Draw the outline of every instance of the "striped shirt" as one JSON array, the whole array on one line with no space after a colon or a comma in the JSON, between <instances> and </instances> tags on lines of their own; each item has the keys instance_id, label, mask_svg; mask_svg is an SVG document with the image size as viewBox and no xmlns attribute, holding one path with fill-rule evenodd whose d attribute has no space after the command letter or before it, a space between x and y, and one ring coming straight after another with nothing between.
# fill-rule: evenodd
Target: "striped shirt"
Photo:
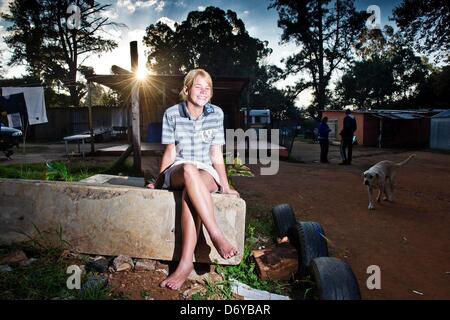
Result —
<instances>
[{"instance_id":1,"label":"striped shirt","mask_svg":"<svg viewBox=\"0 0 450 320\"><path fill-rule=\"evenodd\" d=\"M175 144L176 148L176 161L180 160L197 161L207 165L212 165L210 154L210 145L225 145L223 121L224 117L223 111L217 106L208 103L204 106L203 113L196 119L191 118L188 112L186 102L182 102L171 107L166 110L163 117L162 144Z\"/></svg>"}]
</instances>

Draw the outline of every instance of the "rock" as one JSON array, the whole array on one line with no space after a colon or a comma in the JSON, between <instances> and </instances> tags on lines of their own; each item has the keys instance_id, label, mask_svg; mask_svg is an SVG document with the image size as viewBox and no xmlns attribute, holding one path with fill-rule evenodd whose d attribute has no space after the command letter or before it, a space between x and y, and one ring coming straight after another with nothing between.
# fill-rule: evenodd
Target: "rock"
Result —
<instances>
[{"instance_id":1,"label":"rock","mask_svg":"<svg viewBox=\"0 0 450 320\"><path fill-rule=\"evenodd\" d=\"M31 259L28 259L19 263L19 266L23 267L27 267L31 265L34 262L38 260L39 259L33 258L29 258Z\"/></svg>"},{"instance_id":2,"label":"rock","mask_svg":"<svg viewBox=\"0 0 450 320\"><path fill-rule=\"evenodd\" d=\"M167 271L169 271L169 265L166 263L159 261L157 261L155 267L157 269L163 269Z\"/></svg>"},{"instance_id":3,"label":"rock","mask_svg":"<svg viewBox=\"0 0 450 320\"><path fill-rule=\"evenodd\" d=\"M182 295L185 300L190 299L192 299L192 296L197 293L204 293L207 291L206 288L198 284L195 284L183 292Z\"/></svg>"},{"instance_id":4,"label":"rock","mask_svg":"<svg viewBox=\"0 0 450 320\"><path fill-rule=\"evenodd\" d=\"M0 265L0 272L10 272L14 270L8 265Z\"/></svg>"},{"instance_id":5,"label":"rock","mask_svg":"<svg viewBox=\"0 0 450 320\"><path fill-rule=\"evenodd\" d=\"M120 255L114 259L113 264L114 268L116 272L125 271L130 271L134 266L133 260L128 256L124 255Z\"/></svg>"},{"instance_id":6,"label":"rock","mask_svg":"<svg viewBox=\"0 0 450 320\"><path fill-rule=\"evenodd\" d=\"M107 286L108 284L108 277L107 277L103 275L91 275L82 286L81 290L82 292L84 291L93 289L98 288L103 288Z\"/></svg>"},{"instance_id":7,"label":"rock","mask_svg":"<svg viewBox=\"0 0 450 320\"><path fill-rule=\"evenodd\" d=\"M135 264L135 266L134 270L137 271L151 271L155 270L156 266L156 262L155 260L145 259L138 259Z\"/></svg>"},{"instance_id":8,"label":"rock","mask_svg":"<svg viewBox=\"0 0 450 320\"><path fill-rule=\"evenodd\" d=\"M167 277L169 275L169 271L168 271L164 269L156 269L156 272L160 272L166 275Z\"/></svg>"},{"instance_id":9,"label":"rock","mask_svg":"<svg viewBox=\"0 0 450 320\"><path fill-rule=\"evenodd\" d=\"M87 272L93 272L104 273L108 271L109 263L109 261L103 257L100 257L102 258L93 261L89 261L86 265L85 267Z\"/></svg>"},{"instance_id":10,"label":"rock","mask_svg":"<svg viewBox=\"0 0 450 320\"><path fill-rule=\"evenodd\" d=\"M28 259L25 253L21 250L17 250L4 257L1 261L1 263L4 264L11 265L9 266L19 265Z\"/></svg>"}]
</instances>

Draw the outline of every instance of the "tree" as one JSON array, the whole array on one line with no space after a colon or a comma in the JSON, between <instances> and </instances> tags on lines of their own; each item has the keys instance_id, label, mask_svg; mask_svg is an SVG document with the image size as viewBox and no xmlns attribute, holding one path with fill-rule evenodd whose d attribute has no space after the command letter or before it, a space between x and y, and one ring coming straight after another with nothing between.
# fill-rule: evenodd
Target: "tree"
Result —
<instances>
[{"instance_id":1,"label":"tree","mask_svg":"<svg viewBox=\"0 0 450 320\"><path fill-rule=\"evenodd\" d=\"M434 69L428 78L418 86L418 94L415 103L418 107L425 108L441 108L445 109L448 108L448 103L450 100L450 66L446 66L442 68Z\"/></svg>"},{"instance_id":2,"label":"tree","mask_svg":"<svg viewBox=\"0 0 450 320\"><path fill-rule=\"evenodd\" d=\"M236 13L230 10L226 12L219 8L210 6L203 11L193 11L189 13L186 20L176 25L174 30L162 23L152 24L147 28L144 43L150 50L148 56L148 63L152 70L160 74L169 74L184 73L196 67L207 66L210 73L216 76L242 76L255 75L259 66L259 62L273 51L267 47L268 42L250 37L242 20L238 18Z\"/></svg>"},{"instance_id":3,"label":"tree","mask_svg":"<svg viewBox=\"0 0 450 320\"><path fill-rule=\"evenodd\" d=\"M311 116L317 118L318 110L325 109L328 103L329 95L327 87L334 72L343 67L344 63L352 60L351 49L353 44L363 28L366 14L356 12L353 0L273 0L268 8L275 8L279 15L278 26L283 29L281 40L282 44L293 40L298 46L300 51L287 58L285 75L303 75L289 91L294 99L305 89L312 88L315 96L315 103L309 110Z\"/></svg>"},{"instance_id":4,"label":"tree","mask_svg":"<svg viewBox=\"0 0 450 320\"><path fill-rule=\"evenodd\" d=\"M0 80L3 76L3 71L4 73L3 66L3 52L4 51L0 50Z\"/></svg>"},{"instance_id":5,"label":"tree","mask_svg":"<svg viewBox=\"0 0 450 320\"><path fill-rule=\"evenodd\" d=\"M268 42L251 37L246 30L243 21L238 18L236 13L230 10L226 12L219 8L210 6L203 11L193 11L189 13L185 21L175 25L175 30L162 23L152 24L147 28L143 43L149 48L148 55L148 66L158 74L176 74L185 73L194 68L202 67L209 71L212 76L225 76L248 77L250 81L248 89L250 94L250 105L264 106L271 109L275 108L286 107L288 102L284 94L272 85L281 71L276 66L266 65L263 61L272 51L268 46Z\"/></svg>"},{"instance_id":6,"label":"tree","mask_svg":"<svg viewBox=\"0 0 450 320\"><path fill-rule=\"evenodd\" d=\"M415 49L422 53L431 54L435 54L435 61L443 59L448 63L450 60L450 3L448 0L403 0L401 4L394 8L393 13L393 19L409 41L414 44Z\"/></svg>"},{"instance_id":7,"label":"tree","mask_svg":"<svg viewBox=\"0 0 450 320\"><path fill-rule=\"evenodd\" d=\"M414 100L418 93L418 87L425 79L429 72L428 67L421 58L414 54L413 50L399 33L394 33L393 27L385 26L384 31L378 30L364 30L355 48L357 60L342 77L335 90L336 99L334 105L346 105L351 104L363 109L384 108L410 108L415 106Z\"/></svg>"},{"instance_id":8,"label":"tree","mask_svg":"<svg viewBox=\"0 0 450 320\"><path fill-rule=\"evenodd\" d=\"M7 29L10 34L4 37L5 42L12 48L12 55L9 65L21 65L25 63L30 74L51 86L58 85L64 87L69 91L71 104L77 106L86 92L83 84L77 78L77 73L83 67L83 63L89 56L114 49L118 45L113 40L109 40L100 36L106 26L124 26L109 21L109 19L100 15L111 5L103 5L91 0L78 0L74 2L80 11L80 25L71 25L66 22L75 16L75 8L67 13L69 6L72 2L68 0L15 0L9 4L10 14L1 13L1 17L11 24Z\"/></svg>"}]
</instances>

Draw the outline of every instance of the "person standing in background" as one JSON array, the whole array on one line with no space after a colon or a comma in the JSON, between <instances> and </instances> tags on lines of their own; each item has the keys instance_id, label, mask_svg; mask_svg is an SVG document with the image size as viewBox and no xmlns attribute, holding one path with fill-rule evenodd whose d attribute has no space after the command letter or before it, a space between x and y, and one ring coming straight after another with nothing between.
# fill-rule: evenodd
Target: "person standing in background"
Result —
<instances>
[{"instance_id":1,"label":"person standing in background","mask_svg":"<svg viewBox=\"0 0 450 320\"><path fill-rule=\"evenodd\" d=\"M323 163L329 163L327 156L328 156L329 144L329 133L331 130L328 125L327 123L328 121L328 117L324 116L326 117L323 117L318 130L318 138L320 145L321 152L320 155L320 162Z\"/></svg>"},{"instance_id":2,"label":"person standing in background","mask_svg":"<svg viewBox=\"0 0 450 320\"><path fill-rule=\"evenodd\" d=\"M342 161L340 164L343 165L351 165L352 159L352 149L354 132L357 130L356 120L348 108L345 112L346 116L344 117L343 124L343 128L340 133L341 137L342 137L341 142L341 147L340 149Z\"/></svg>"}]
</instances>

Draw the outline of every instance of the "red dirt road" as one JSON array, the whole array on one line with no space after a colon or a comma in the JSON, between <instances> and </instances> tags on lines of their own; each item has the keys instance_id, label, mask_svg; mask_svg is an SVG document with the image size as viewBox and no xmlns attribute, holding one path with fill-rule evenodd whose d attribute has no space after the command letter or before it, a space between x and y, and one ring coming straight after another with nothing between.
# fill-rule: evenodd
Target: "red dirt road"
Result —
<instances>
[{"instance_id":1,"label":"red dirt road","mask_svg":"<svg viewBox=\"0 0 450 320\"><path fill-rule=\"evenodd\" d=\"M383 160L402 161L412 152L357 157L351 166L339 166L335 160L330 164L280 162L279 174L272 176L259 176L259 169L256 165L251 167L256 176L252 178L234 177L237 189L243 193L243 197L248 203L257 201L271 207L281 203L289 203L294 209L298 219L304 221L316 221L322 224L327 236L331 241L329 245L331 255L342 258L350 264L359 282L363 299L450 299L450 155L418 151L416 158L399 170L394 204L385 202L376 205L376 210L368 211L368 198L366 188L363 184L362 172L377 162ZM381 269L381 290L368 290L366 284L368 276L367 269L370 265L378 265Z\"/></svg>"}]
</instances>

